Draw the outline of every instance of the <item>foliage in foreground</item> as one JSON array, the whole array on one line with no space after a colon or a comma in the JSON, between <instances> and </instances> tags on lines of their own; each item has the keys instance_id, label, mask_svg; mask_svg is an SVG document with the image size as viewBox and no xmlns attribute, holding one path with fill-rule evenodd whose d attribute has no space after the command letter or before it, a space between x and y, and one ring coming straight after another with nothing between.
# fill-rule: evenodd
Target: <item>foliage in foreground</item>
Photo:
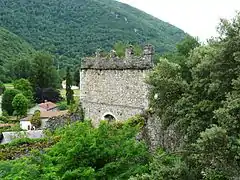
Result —
<instances>
[{"instance_id":1,"label":"foliage in foreground","mask_svg":"<svg viewBox=\"0 0 240 180\"><path fill-rule=\"evenodd\" d=\"M8 144L4 144L0 145L0 161L7 160L12 160L17 159L23 156L30 155L31 151L31 150L35 150L37 149L42 151L45 149L43 148L48 148L55 144L59 141L59 137L55 137L51 138L35 139L31 139L25 138L17 139L13 141Z\"/></svg>"},{"instance_id":2,"label":"foliage in foreground","mask_svg":"<svg viewBox=\"0 0 240 180\"><path fill-rule=\"evenodd\" d=\"M135 138L138 131L138 127L134 127L128 124L120 125L111 125L105 122L102 123L99 128L93 128L89 122L73 124L57 132L55 136L60 136L61 140L55 145L44 153L41 151L35 151L31 156L12 161L0 161L0 179L48 179L119 179L127 179L131 176L148 172L148 167L149 155L145 144L136 140Z\"/></svg>"},{"instance_id":3,"label":"foliage in foreground","mask_svg":"<svg viewBox=\"0 0 240 180\"><path fill-rule=\"evenodd\" d=\"M178 46L178 54L169 55L159 61L159 63L150 75L148 82L152 85L151 92L151 108L156 112L160 119L164 130L174 126L174 130L181 143L181 147L173 147L173 149L180 149L183 163L188 168L187 175L193 179L221 180L239 178L240 166L240 143L239 139L240 125L240 63L240 13L232 21L222 20L220 27L220 38L211 40L208 45L199 46L193 41L186 41ZM181 179L180 177L170 178L172 176L166 176L170 179Z\"/></svg>"}]
</instances>

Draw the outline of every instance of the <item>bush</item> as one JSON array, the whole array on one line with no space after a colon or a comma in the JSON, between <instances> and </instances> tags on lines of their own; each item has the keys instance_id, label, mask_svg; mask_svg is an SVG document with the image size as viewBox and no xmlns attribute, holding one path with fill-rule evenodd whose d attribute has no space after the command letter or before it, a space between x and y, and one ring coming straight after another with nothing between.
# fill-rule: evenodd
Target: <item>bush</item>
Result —
<instances>
[{"instance_id":1,"label":"bush","mask_svg":"<svg viewBox=\"0 0 240 180\"><path fill-rule=\"evenodd\" d=\"M68 108L68 106L66 102L60 102L58 105L58 109L62 111L63 110L67 110Z\"/></svg>"},{"instance_id":2,"label":"bush","mask_svg":"<svg viewBox=\"0 0 240 180\"><path fill-rule=\"evenodd\" d=\"M82 123L78 122L57 131L55 135L61 137L59 142L43 154L39 152L36 152L31 156L25 158L21 158L15 161L4 161L0 162L0 178L5 179L28 179L30 173L32 179L127 179L137 174L148 173L149 154L147 148L144 143L136 141L135 138L139 128L130 126L128 124L124 124L121 128L117 128L110 124L104 122L100 124L99 128L93 128L89 122Z\"/></svg>"},{"instance_id":3,"label":"bush","mask_svg":"<svg viewBox=\"0 0 240 180\"><path fill-rule=\"evenodd\" d=\"M29 103L32 103L33 101L33 91L32 87L30 83L27 79L23 79L24 78L14 81L13 86L14 84L14 89L16 89L22 92L23 95L28 99Z\"/></svg>"},{"instance_id":4,"label":"bush","mask_svg":"<svg viewBox=\"0 0 240 180\"><path fill-rule=\"evenodd\" d=\"M12 115L14 111L12 104L12 102L15 96L20 93L18 90L14 89L7 89L4 93L2 99L2 110L7 112L8 115Z\"/></svg>"},{"instance_id":5,"label":"bush","mask_svg":"<svg viewBox=\"0 0 240 180\"><path fill-rule=\"evenodd\" d=\"M40 112L38 109L37 111L35 111L33 116L32 117L30 121L33 126L35 126L35 128L37 128L41 127L41 123Z\"/></svg>"},{"instance_id":6,"label":"bush","mask_svg":"<svg viewBox=\"0 0 240 180\"><path fill-rule=\"evenodd\" d=\"M16 111L13 111L17 114L16 115L21 117L27 115L28 103L29 102L27 98L22 94L17 94L14 98L12 102L13 109Z\"/></svg>"},{"instance_id":7,"label":"bush","mask_svg":"<svg viewBox=\"0 0 240 180\"><path fill-rule=\"evenodd\" d=\"M7 123L8 123L8 118L4 116L0 116L0 122Z\"/></svg>"}]
</instances>

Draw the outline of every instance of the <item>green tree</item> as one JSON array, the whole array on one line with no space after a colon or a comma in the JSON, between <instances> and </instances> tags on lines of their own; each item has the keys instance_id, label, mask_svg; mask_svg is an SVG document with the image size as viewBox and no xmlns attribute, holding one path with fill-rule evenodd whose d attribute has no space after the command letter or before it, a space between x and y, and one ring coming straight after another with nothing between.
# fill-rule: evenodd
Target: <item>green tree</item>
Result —
<instances>
[{"instance_id":1,"label":"green tree","mask_svg":"<svg viewBox=\"0 0 240 180\"><path fill-rule=\"evenodd\" d=\"M20 115L20 117L28 115L27 114L28 106L28 102L29 102L27 98L22 94L17 94L14 98L12 102L12 106L18 118Z\"/></svg>"},{"instance_id":2,"label":"green tree","mask_svg":"<svg viewBox=\"0 0 240 180\"><path fill-rule=\"evenodd\" d=\"M44 53L37 53L33 61L32 77L31 79L32 83L35 88L39 87L40 88L48 88L50 87L55 88L59 87L59 82L58 75L56 69L53 64L53 60L50 54Z\"/></svg>"},{"instance_id":3,"label":"green tree","mask_svg":"<svg viewBox=\"0 0 240 180\"><path fill-rule=\"evenodd\" d=\"M32 64L32 70L31 83L33 86L35 93L34 93L36 97L35 97L37 101L43 102L45 99L44 100L45 95L44 93L46 89L51 88L53 88L53 90L56 90L60 85L58 74L56 69L53 64L53 61L51 55L44 53L37 53L35 57ZM50 99L52 98L48 99L46 100L52 100Z\"/></svg>"},{"instance_id":4,"label":"green tree","mask_svg":"<svg viewBox=\"0 0 240 180\"><path fill-rule=\"evenodd\" d=\"M13 87L14 85L14 89L16 89L22 92L23 95L28 99L29 103L32 103L33 101L33 90L30 82L26 79L19 79L15 81L14 80Z\"/></svg>"},{"instance_id":5,"label":"green tree","mask_svg":"<svg viewBox=\"0 0 240 180\"><path fill-rule=\"evenodd\" d=\"M181 69L182 78L186 80L188 82L190 82L192 79L190 70L188 66L189 57L191 54L192 50L193 50L201 45L199 43L197 38L194 38L190 36L186 36L183 40L178 43L176 47L177 49L177 51L173 53L174 52L166 53L162 56L170 61L180 65Z\"/></svg>"},{"instance_id":6,"label":"green tree","mask_svg":"<svg viewBox=\"0 0 240 180\"><path fill-rule=\"evenodd\" d=\"M18 60L17 61L13 63L13 70L12 74L13 73L12 77L15 79L19 79L24 78L22 79L27 79L31 77L32 65L31 63L32 57L25 57L25 58Z\"/></svg>"},{"instance_id":7,"label":"green tree","mask_svg":"<svg viewBox=\"0 0 240 180\"><path fill-rule=\"evenodd\" d=\"M80 85L80 68L76 68L76 70L74 72L73 78L75 83L74 84L79 87Z\"/></svg>"},{"instance_id":8,"label":"green tree","mask_svg":"<svg viewBox=\"0 0 240 180\"><path fill-rule=\"evenodd\" d=\"M25 179L29 179L29 174L32 179L127 179L137 174L148 173L149 153L146 146L143 142L136 141L136 136L139 131L139 126L133 126L127 123L109 124L106 122L102 122L98 128L93 128L90 122L87 121L82 123L80 122L69 125L62 129L55 132L56 137L60 137L60 141L43 153L39 152L34 153L28 157L20 158L14 161L0 161L0 179L14 179L18 178Z\"/></svg>"},{"instance_id":9,"label":"green tree","mask_svg":"<svg viewBox=\"0 0 240 180\"><path fill-rule=\"evenodd\" d=\"M70 68L68 66L66 74L66 93L67 105L71 105L69 104L73 103L74 99L73 95L74 93L72 89L71 90L72 84L72 77L70 72Z\"/></svg>"},{"instance_id":10,"label":"green tree","mask_svg":"<svg viewBox=\"0 0 240 180\"><path fill-rule=\"evenodd\" d=\"M188 57L190 52L195 48L200 46L200 44L197 38L195 38L191 36L187 36L179 43L178 43L176 47L177 47L177 53L180 55L184 55L182 56Z\"/></svg>"},{"instance_id":11,"label":"green tree","mask_svg":"<svg viewBox=\"0 0 240 180\"><path fill-rule=\"evenodd\" d=\"M41 126L41 113L38 109L37 111L35 111L30 121L32 125L36 128L42 127Z\"/></svg>"},{"instance_id":12,"label":"green tree","mask_svg":"<svg viewBox=\"0 0 240 180\"><path fill-rule=\"evenodd\" d=\"M2 95L6 89L3 83L3 82L0 81L0 95Z\"/></svg>"},{"instance_id":13,"label":"green tree","mask_svg":"<svg viewBox=\"0 0 240 180\"><path fill-rule=\"evenodd\" d=\"M21 92L15 89L7 89L4 93L2 99L2 110L7 112L8 115L12 115L14 111L12 104L12 102L15 96Z\"/></svg>"},{"instance_id":14,"label":"green tree","mask_svg":"<svg viewBox=\"0 0 240 180\"><path fill-rule=\"evenodd\" d=\"M174 118L171 118L173 114L173 107L172 109L173 104L177 102L182 96L182 95L188 87L186 82L182 79L180 71L180 66L165 59L161 59L160 61L154 69L149 75L147 82L151 85L150 94L150 106L154 111L154 112L160 116L162 121L164 124L164 126L168 126L170 124L174 121Z\"/></svg>"},{"instance_id":15,"label":"green tree","mask_svg":"<svg viewBox=\"0 0 240 180\"><path fill-rule=\"evenodd\" d=\"M174 131L179 139L175 141L182 157L182 159L188 170L188 179L206 179L210 180L221 179L234 179L239 176L240 167L239 154L240 145L239 142L240 120L239 116L240 110L240 80L239 76L240 58L240 37L239 33L240 25L240 13L231 21L223 20L219 28L220 32L220 38L210 40L208 45L192 48L195 46L184 45L184 43L193 42L195 41L185 41L182 45L188 48L178 48L179 54L186 59L184 64L178 63L182 69L183 65L190 74L191 79L187 81L187 88L182 89L175 91L178 86L176 83L176 72L166 76L166 72L169 72L169 68L163 68L159 70L159 64L150 75L151 93L152 106L160 118L160 123L165 125L169 128L174 128ZM168 93L175 92L170 96L165 95L157 101L158 97L154 93L164 91L166 88ZM172 62L178 62L182 58L177 59L174 53L167 58ZM165 168L170 171L172 167L162 164L158 172ZM183 73L180 73L180 77L185 80Z\"/></svg>"}]
</instances>

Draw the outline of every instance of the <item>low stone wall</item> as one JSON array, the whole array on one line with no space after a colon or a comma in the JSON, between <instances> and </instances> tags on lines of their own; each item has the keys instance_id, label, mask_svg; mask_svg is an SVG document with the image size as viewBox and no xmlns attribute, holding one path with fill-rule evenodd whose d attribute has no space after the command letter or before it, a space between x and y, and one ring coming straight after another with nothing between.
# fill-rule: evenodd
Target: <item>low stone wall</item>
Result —
<instances>
[{"instance_id":1,"label":"low stone wall","mask_svg":"<svg viewBox=\"0 0 240 180\"><path fill-rule=\"evenodd\" d=\"M77 113L72 113L74 114L69 114L56 117L50 118L46 123L46 125L44 129L49 129L47 130L53 131L57 129L58 128L63 127L67 124L69 124L79 121L83 121L82 117L81 115Z\"/></svg>"}]
</instances>

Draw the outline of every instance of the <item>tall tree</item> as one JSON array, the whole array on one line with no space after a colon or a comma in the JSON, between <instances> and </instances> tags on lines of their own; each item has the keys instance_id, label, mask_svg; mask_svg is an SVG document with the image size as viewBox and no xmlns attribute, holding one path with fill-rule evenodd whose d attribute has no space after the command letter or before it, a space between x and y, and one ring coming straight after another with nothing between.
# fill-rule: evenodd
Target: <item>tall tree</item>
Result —
<instances>
[{"instance_id":1,"label":"tall tree","mask_svg":"<svg viewBox=\"0 0 240 180\"><path fill-rule=\"evenodd\" d=\"M35 57L33 61L32 70L31 82L34 88L35 92L36 100L41 102L45 100L44 97L45 97L44 93L46 88L47 89L50 88L55 90L60 86L59 77L56 68L54 67L52 58L50 54L42 53L38 53ZM51 101L51 96L50 99L46 99Z\"/></svg>"},{"instance_id":2,"label":"tall tree","mask_svg":"<svg viewBox=\"0 0 240 180\"><path fill-rule=\"evenodd\" d=\"M21 92L15 89L7 89L4 93L2 99L2 110L6 112L7 112L8 115L12 115L14 111L12 104L12 102L15 96Z\"/></svg>"},{"instance_id":3,"label":"tall tree","mask_svg":"<svg viewBox=\"0 0 240 180\"><path fill-rule=\"evenodd\" d=\"M35 87L43 88L47 88L51 87L53 88L57 88L58 86L59 81L57 71L53 64L53 60L50 54L44 53L37 53L33 61L33 66L32 70L33 72L31 81Z\"/></svg>"},{"instance_id":4,"label":"tall tree","mask_svg":"<svg viewBox=\"0 0 240 180\"><path fill-rule=\"evenodd\" d=\"M14 88L22 92L23 95L28 99L29 103L32 103L33 101L33 92L31 84L27 79L21 79L14 81L13 86L14 84Z\"/></svg>"},{"instance_id":5,"label":"tall tree","mask_svg":"<svg viewBox=\"0 0 240 180\"><path fill-rule=\"evenodd\" d=\"M32 69L31 65L31 61L28 59L21 59L13 63L13 73L12 71L13 75L13 78L19 79L21 78L28 79L31 75L31 69Z\"/></svg>"},{"instance_id":6,"label":"tall tree","mask_svg":"<svg viewBox=\"0 0 240 180\"><path fill-rule=\"evenodd\" d=\"M77 86L81 85L80 84L80 76L79 67L77 67L74 73L73 80L74 78L74 84Z\"/></svg>"},{"instance_id":7,"label":"tall tree","mask_svg":"<svg viewBox=\"0 0 240 180\"><path fill-rule=\"evenodd\" d=\"M72 77L70 72L70 68L68 66L66 74L66 94L67 104L70 105L74 100L73 95L74 93L72 89L71 90L72 82Z\"/></svg>"}]
</instances>

